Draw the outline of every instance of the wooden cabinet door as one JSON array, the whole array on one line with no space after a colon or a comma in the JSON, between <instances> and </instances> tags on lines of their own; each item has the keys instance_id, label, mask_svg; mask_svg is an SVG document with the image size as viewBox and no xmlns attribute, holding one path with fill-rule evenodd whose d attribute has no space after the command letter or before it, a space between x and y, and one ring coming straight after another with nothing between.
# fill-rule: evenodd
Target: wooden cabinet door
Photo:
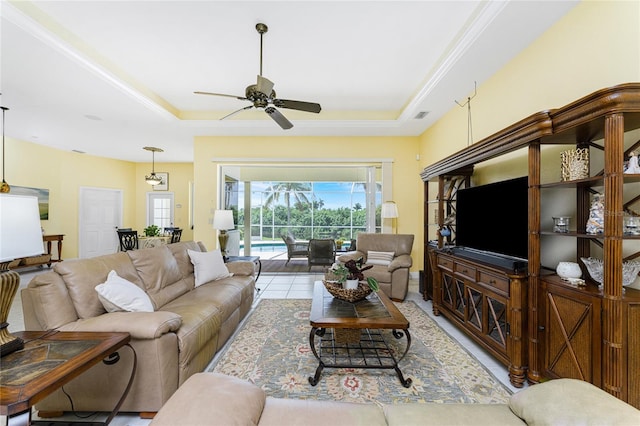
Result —
<instances>
[{"instance_id":1,"label":"wooden cabinet door","mask_svg":"<svg viewBox=\"0 0 640 426\"><path fill-rule=\"evenodd\" d=\"M543 305L545 310L544 369L547 376L557 378L573 378L591 382L599 387L601 383L601 299L587 292L567 286L554 284L543 280Z\"/></svg>"}]
</instances>

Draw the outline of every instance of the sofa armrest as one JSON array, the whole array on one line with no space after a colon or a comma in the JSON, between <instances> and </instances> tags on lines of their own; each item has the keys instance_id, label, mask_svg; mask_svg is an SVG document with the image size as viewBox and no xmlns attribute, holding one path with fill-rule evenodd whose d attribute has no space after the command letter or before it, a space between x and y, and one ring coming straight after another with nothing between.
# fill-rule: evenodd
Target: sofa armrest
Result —
<instances>
[{"instance_id":1,"label":"sofa armrest","mask_svg":"<svg viewBox=\"0 0 640 426\"><path fill-rule=\"evenodd\" d=\"M402 268L410 268L412 265L412 260L411 256L407 254L403 254L398 256L394 258L390 264L389 263L388 270L391 272L397 269Z\"/></svg>"},{"instance_id":2,"label":"sofa armrest","mask_svg":"<svg viewBox=\"0 0 640 426\"><path fill-rule=\"evenodd\" d=\"M350 260L352 260L357 261L360 257L365 258L365 254L357 250L355 251L351 251L339 256L338 259L340 262L345 263Z\"/></svg>"},{"instance_id":3,"label":"sofa armrest","mask_svg":"<svg viewBox=\"0 0 640 426\"><path fill-rule=\"evenodd\" d=\"M155 339L167 333L177 331L180 327L182 323L182 319L180 315L171 312L163 311L158 311L154 312L118 312L108 313L94 317L85 319L81 319L63 326L58 329L62 331L113 332L127 332L131 335L132 339Z\"/></svg>"},{"instance_id":4,"label":"sofa armrest","mask_svg":"<svg viewBox=\"0 0 640 426\"><path fill-rule=\"evenodd\" d=\"M255 275L255 264L250 261L239 261L235 262L225 263L229 272L235 275L244 276L251 276Z\"/></svg>"}]
</instances>

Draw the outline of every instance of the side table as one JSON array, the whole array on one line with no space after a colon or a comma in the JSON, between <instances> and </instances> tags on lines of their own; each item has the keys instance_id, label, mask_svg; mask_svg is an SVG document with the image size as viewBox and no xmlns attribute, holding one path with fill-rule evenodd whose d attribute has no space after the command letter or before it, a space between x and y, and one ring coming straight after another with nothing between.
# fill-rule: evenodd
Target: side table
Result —
<instances>
[{"instance_id":1,"label":"side table","mask_svg":"<svg viewBox=\"0 0 640 426\"><path fill-rule=\"evenodd\" d=\"M127 345L133 352L133 363L128 384L116 406L104 424L109 424L124 401L132 385L136 369L136 355L129 343L130 333L93 332L62 332L52 330L48 331L25 331L12 333L26 343L23 349L1 357L2 367L0 371L0 414L7 416L7 424L39 424L31 419L31 407L56 390L103 360L108 364L115 364L120 359L117 350ZM45 424L53 423L47 420Z\"/></svg>"}]
</instances>

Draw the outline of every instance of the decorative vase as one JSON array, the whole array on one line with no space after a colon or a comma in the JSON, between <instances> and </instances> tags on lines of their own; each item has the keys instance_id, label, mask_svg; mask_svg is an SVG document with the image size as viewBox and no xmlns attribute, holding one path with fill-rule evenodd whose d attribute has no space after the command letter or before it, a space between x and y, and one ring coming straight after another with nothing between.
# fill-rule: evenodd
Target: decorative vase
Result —
<instances>
[{"instance_id":1,"label":"decorative vase","mask_svg":"<svg viewBox=\"0 0 640 426\"><path fill-rule=\"evenodd\" d=\"M582 274L579 264L572 262L559 262L556 269L557 274L562 278L580 278Z\"/></svg>"},{"instance_id":2,"label":"decorative vase","mask_svg":"<svg viewBox=\"0 0 640 426\"><path fill-rule=\"evenodd\" d=\"M343 288L349 290L354 290L358 288L358 284L359 282L357 279L353 280L351 280L347 279L343 284Z\"/></svg>"}]
</instances>

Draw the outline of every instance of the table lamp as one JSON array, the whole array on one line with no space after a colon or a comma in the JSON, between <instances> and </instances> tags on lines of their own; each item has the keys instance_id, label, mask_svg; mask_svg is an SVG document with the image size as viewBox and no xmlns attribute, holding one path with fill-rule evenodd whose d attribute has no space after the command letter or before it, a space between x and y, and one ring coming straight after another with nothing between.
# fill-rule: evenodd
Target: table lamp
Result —
<instances>
[{"instance_id":1,"label":"table lamp","mask_svg":"<svg viewBox=\"0 0 640 426\"><path fill-rule=\"evenodd\" d=\"M381 209L381 219L391 219L392 221L398 217L398 211L396 203L393 201L387 201L382 204ZM396 234L397 232L397 226L396 228ZM393 222L392 227L393 229Z\"/></svg>"},{"instance_id":2,"label":"table lamp","mask_svg":"<svg viewBox=\"0 0 640 426\"><path fill-rule=\"evenodd\" d=\"M10 308L20 283L20 276L15 272L8 269L10 262L16 259L43 254L43 241L37 197L6 194L2 193L0 197L0 357L23 348L24 344L22 340L11 335L8 330L8 317Z\"/></svg>"},{"instance_id":3,"label":"table lamp","mask_svg":"<svg viewBox=\"0 0 640 426\"><path fill-rule=\"evenodd\" d=\"M213 224L213 228L219 230L220 232L218 237L220 245L220 249L224 259L226 261L227 258L226 253L227 242L229 237L226 230L234 229L235 227L232 210L216 210L214 214Z\"/></svg>"}]
</instances>

